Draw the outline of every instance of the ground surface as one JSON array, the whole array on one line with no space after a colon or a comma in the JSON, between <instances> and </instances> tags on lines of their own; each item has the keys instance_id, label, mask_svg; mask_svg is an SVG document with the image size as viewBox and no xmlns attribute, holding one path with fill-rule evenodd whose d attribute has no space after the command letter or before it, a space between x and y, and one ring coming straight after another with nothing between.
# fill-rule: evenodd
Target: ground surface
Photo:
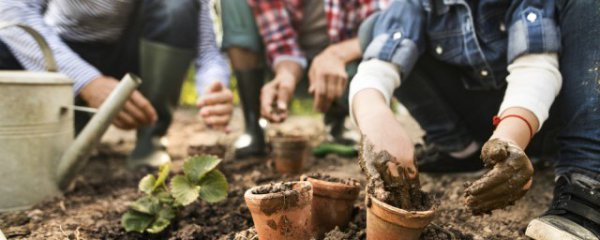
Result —
<instances>
[{"instance_id":1,"label":"ground surface","mask_svg":"<svg viewBox=\"0 0 600 240\"><path fill-rule=\"evenodd\" d=\"M49 200L27 211L0 214L0 228L9 239L251 239L252 231L244 231L252 227L252 220L243 200L243 191L253 186L274 181L298 179L298 176L283 176L275 172L269 159L252 159L241 161L231 159L231 152L227 153L226 160L221 166L221 170L227 175L230 187L228 200L217 204L195 203L185 209L178 219L164 234L157 236L125 233L120 224L120 218L130 202L140 195L137 191L137 182L145 173L126 171L124 162L134 143L134 134L111 129L87 166L64 197ZM421 174L424 190L433 193L439 201L438 214L433 224L455 233L456 238L475 239L527 239L523 234L529 220L544 211L552 196L552 169L543 169L536 172L533 189L519 202L506 210L495 211L493 215L472 216L463 207L463 183L477 178L481 173L438 176ZM179 171L182 161L188 155L188 146L222 144L230 143L241 130L240 114L232 124L232 134L227 135L205 130L202 124L195 120L193 110L179 110L175 117L175 122L168 135L170 146L168 150L175 159L174 171ZM322 159L310 159L304 172L321 172L340 177L358 177L364 187L364 178L355 159L344 159L330 156ZM292 131L308 134L315 144L324 138L324 130L319 117L297 117L280 126L269 126L271 132L277 129L288 132ZM327 239L364 239L364 205L359 199L356 203L357 214L349 230L332 232ZM411 131L414 138L421 136L417 126L405 115L399 118ZM434 227L428 229L427 238L433 239L433 232L442 233ZM360 199L365 196L361 193Z\"/></svg>"}]
</instances>

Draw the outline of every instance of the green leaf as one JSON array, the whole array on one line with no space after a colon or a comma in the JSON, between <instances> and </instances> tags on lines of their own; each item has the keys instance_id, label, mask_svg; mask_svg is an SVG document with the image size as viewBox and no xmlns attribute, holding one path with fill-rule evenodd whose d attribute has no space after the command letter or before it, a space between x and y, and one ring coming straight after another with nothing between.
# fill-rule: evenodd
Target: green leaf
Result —
<instances>
[{"instance_id":1,"label":"green leaf","mask_svg":"<svg viewBox=\"0 0 600 240\"><path fill-rule=\"evenodd\" d=\"M228 185L226 178L221 172L217 170L213 170L208 173L202 180L200 184L200 198L207 202L212 203L224 200L227 197Z\"/></svg>"},{"instance_id":2,"label":"green leaf","mask_svg":"<svg viewBox=\"0 0 600 240\"><path fill-rule=\"evenodd\" d=\"M149 174L147 175L141 179L138 186L139 190L147 194L151 194L153 192L155 183L156 181L155 177L151 174Z\"/></svg>"},{"instance_id":3,"label":"green leaf","mask_svg":"<svg viewBox=\"0 0 600 240\"><path fill-rule=\"evenodd\" d=\"M163 184L168 176L170 171L170 164L167 163L160 166L158 178L156 180L153 186L153 190L154 190Z\"/></svg>"},{"instance_id":4,"label":"green leaf","mask_svg":"<svg viewBox=\"0 0 600 240\"><path fill-rule=\"evenodd\" d=\"M144 196L136 201L130 205L130 208L138 212L153 215L157 213L160 207L159 199L155 197L151 196Z\"/></svg>"},{"instance_id":5,"label":"green leaf","mask_svg":"<svg viewBox=\"0 0 600 240\"><path fill-rule=\"evenodd\" d=\"M127 212L122 216L121 223L123 227L126 231L127 232L135 231L136 232L143 233L146 228L154 221L154 216L134 211L131 210Z\"/></svg>"},{"instance_id":6,"label":"green leaf","mask_svg":"<svg viewBox=\"0 0 600 240\"><path fill-rule=\"evenodd\" d=\"M155 194L156 198L158 198L159 202L168 204L172 204L174 200L170 193L165 191L161 191Z\"/></svg>"},{"instance_id":7,"label":"green leaf","mask_svg":"<svg viewBox=\"0 0 600 240\"><path fill-rule=\"evenodd\" d=\"M169 206L167 206L162 208L158 214L157 218L147 230L150 233L157 233L161 232L167 227L170 225L172 219L175 218L175 213L174 209Z\"/></svg>"},{"instance_id":8,"label":"green leaf","mask_svg":"<svg viewBox=\"0 0 600 240\"><path fill-rule=\"evenodd\" d=\"M197 183L204 177L207 173L216 168L216 166L222 161L218 157L210 155L199 156L193 157L184 162L183 169L185 174L192 182Z\"/></svg>"},{"instance_id":9,"label":"green leaf","mask_svg":"<svg viewBox=\"0 0 600 240\"><path fill-rule=\"evenodd\" d=\"M151 226L147 229L147 232L155 234L158 233L162 232L165 228L169 226L171 222L169 220L163 219L157 219L157 220L153 222Z\"/></svg>"},{"instance_id":10,"label":"green leaf","mask_svg":"<svg viewBox=\"0 0 600 240\"><path fill-rule=\"evenodd\" d=\"M171 191L176 203L184 206L188 205L197 199L199 196L200 187L191 183L185 176L178 175L171 179Z\"/></svg>"}]
</instances>

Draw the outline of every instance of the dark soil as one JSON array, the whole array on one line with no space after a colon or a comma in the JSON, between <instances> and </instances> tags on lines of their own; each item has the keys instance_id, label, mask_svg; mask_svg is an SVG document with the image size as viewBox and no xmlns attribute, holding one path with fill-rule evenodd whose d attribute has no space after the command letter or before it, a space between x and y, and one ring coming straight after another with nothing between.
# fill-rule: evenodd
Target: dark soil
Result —
<instances>
[{"instance_id":1,"label":"dark soil","mask_svg":"<svg viewBox=\"0 0 600 240\"><path fill-rule=\"evenodd\" d=\"M231 149L227 150L225 159L219 168L227 177L229 184L229 197L222 202L215 204L196 202L185 208L170 227L162 235L154 236L143 234L125 233L120 224L121 215L127 210L130 203L143 195L137 191L137 183L147 173L126 171L125 161L135 142L135 132L123 132L112 129L105 137L101 146L64 196L46 201L29 210L0 214L0 228L9 239L202 239L254 239L250 229L253 225L251 216L244 202L244 193L248 188L273 182L298 180L299 175L282 175L276 172L269 158L261 158L240 160L231 158ZM422 191L431 193L437 201L436 218L426 230L422 239L443 239L444 233L451 232L459 239L510 239L525 240L524 231L529 221L545 211L552 197L553 175L551 169L536 169L533 187L522 200L504 210L494 211L491 215L473 216L464 206L464 182L477 180L483 173L436 175L420 174ZM208 145L220 143L231 143L241 131L242 118L238 111L232 126L234 134L226 135L207 130L198 122L194 111L178 110L168 135L169 145L168 151L174 157L173 172L179 172L190 145ZM356 160L329 156L319 159L312 158L307 161L304 173L321 172L337 178L356 177L364 187L367 182ZM323 139L325 130L320 118L293 117L284 124L270 126L267 133L272 137L276 130L302 133L310 138L312 146ZM356 202L356 215L348 229L329 233L326 239L364 239L365 217L364 200L365 192L361 191L360 200ZM408 117L398 119L412 130L413 138L420 138L420 132ZM246 234L246 238L230 238L236 235Z\"/></svg>"},{"instance_id":2,"label":"dark soil","mask_svg":"<svg viewBox=\"0 0 600 240\"><path fill-rule=\"evenodd\" d=\"M310 174L301 176L301 180L305 181L308 177L315 179L326 181L328 182L339 183L346 185L353 186L360 186L360 185L359 181L353 178L340 178L331 176L327 174L321 173L312 173Z\"/></svg>"},{"instance_id":3,"label":"dark soil","mask_svg":"<svg viewBox=\"0 0 600 240\"><path fill-rule=\"evenodd\" d=\"M289 182L280 182L278 183L268 183L270 184L260 186L256 188L251 192L254 194L260 194L281 193L285 193L293 189L294 184Z\"/></svg>"}]
</instances>

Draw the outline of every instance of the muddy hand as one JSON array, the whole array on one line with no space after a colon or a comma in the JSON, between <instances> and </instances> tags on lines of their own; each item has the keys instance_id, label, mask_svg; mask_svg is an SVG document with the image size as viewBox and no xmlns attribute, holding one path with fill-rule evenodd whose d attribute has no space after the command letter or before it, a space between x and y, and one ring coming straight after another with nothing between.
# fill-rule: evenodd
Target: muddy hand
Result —
<instances>
[{"instance_id":1,"label":"muddy hand","mask_svg":"<svg viewBox=\"0 0 600 240\"><path fill-rule=\"evenodd\" d=\"M498 139L490 139L483 147L481 157L487 167L492 169L481 178L469 186L466 190L466 206L475 214L488 213L495 209L502 208L512 204L517 200L524 196L531 186L532 182L533 168L530 161L522 149L514 144L504 140Z\"/></svg>"},{"instance_id":2,"label":"muddy hand","mask_svg":"<svg viewBox=\"0 0 600 240\"><path fill-rule=\"evenodd\" d=\"M411 196L414 189L420 190L419 179L410 167L406 167L395 161L395 158L386 151L382 151L376 152L372 143L363 136L361 141L360 154L360 164L363 171L367 176L367 191L380 200L400 203L400 207L408 209L413 205L408 197Z\"/></svg>"}]
</instances>

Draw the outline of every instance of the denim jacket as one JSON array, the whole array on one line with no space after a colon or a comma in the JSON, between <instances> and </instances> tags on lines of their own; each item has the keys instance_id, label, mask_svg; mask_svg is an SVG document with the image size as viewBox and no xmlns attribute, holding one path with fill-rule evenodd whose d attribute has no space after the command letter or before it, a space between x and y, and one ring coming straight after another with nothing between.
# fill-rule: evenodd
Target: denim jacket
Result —
<instances>
[{"instance_id":1,"label":"denim jacket","mask_svg":"<svg viewBox=\"0 0 600 240\"><path fill-rule=\"evenodd\" d=\"M463 73L463 82L467 89L498 89L504 87L507 74L507 65L522 54L559 52L560 48L560 35L556 19L555 0L397 0L392 2L389 8L373 16L374 25L364 38L368 40L364 55L365 60L376 58L400 65L403 77L408 75L421 54L427 53L446 63L459 67Z\"/></svg>"}]
</instances>

